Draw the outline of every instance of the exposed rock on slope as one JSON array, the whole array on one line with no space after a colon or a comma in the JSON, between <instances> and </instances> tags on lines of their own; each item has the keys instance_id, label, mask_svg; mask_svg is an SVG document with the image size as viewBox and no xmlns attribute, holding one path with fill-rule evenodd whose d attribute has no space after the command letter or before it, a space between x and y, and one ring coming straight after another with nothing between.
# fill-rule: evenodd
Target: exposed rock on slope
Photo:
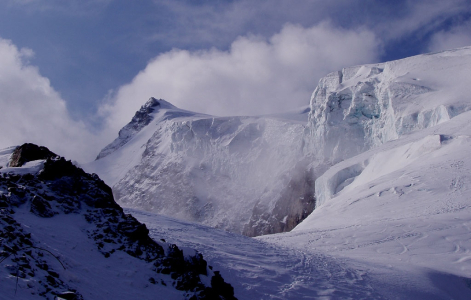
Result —
<instances>
[{"instance_id":1,"label":"exposed rock on slope","mask_svg":"<svg viewBox=\"0 0 471 300\"><path fill-rule=\"evenodd\" d=\"M305 171L304 166L300 165L299 172L295 174L288 184L281 193L278 200L275 203L275 207L271 210L262 203L257 203L254 208L249 223L245 225L243 233L244 235L253 237L256 236L290 231L308 216L313 210L316 203L315 199L314 176L312 171Z\"/></svg>"},{"instance_id":2,"label":"exposed rock on slope","mask_svg":"<svg viewBox=\"0 0 471 300\"><path fill-rule=\"evenodd\" d=\"M153 119L152 113L156 110L160 108L175 108L174 106L167 102L161 99L158 100L152 97L136 112L130 123L129 123L120 130L118 134L118 138L102 150L97 157L97 159L103 158L117 149L123 146L137 133L150 123Z\"/></svg>"},{"instance_id":3,"label":"exposed rock on slope","mask_svg":"<svg viewBox=\"0 0 471 300\"><path fill-rule=\"evenodd\" d=\"M200 254L190 249L180 249L175 245L154 241L148 235L148 229L131 216L124 214L122 209L114 200L110 188L94 174L90 175L63 158L57 156L46 148L26 143L13 152L12 159L22 162L26 166L3 168L0 174L0 235L1 239L0 266L0 284L2 292L12 296L17 292L23 298L44 297L50 299L60 297L65 299L110 298L130 299L136 297L124 296L131 291L144 294L136 298L154 299L156 293L167 295L169 299L234 299L232 287L224 281L218 272L213 272ZM125 274L134 268L139 272L131 279L133 283L130 287ZM97 273L89 273L92 268L98 268ZM138 291L143 284L148 290ZM28 161L39 157L48 159ZM106 287L111 284L111 291Z\"/></svg>"}]
</instances>

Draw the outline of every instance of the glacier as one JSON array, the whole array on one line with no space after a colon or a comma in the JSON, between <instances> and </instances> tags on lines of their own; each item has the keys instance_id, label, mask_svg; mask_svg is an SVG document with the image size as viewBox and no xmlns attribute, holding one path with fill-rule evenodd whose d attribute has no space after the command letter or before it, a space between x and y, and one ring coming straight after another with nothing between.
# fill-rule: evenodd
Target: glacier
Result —
<instances>
[{"instance_id":1,"label":"glacier","mask_svg":"<svg viewBox=\"0 0 471 300\"><path fill-rule=\"evenodd\" d=\"M315 153L319 160L331 165L411 132L440 124L469 109L470 105L466 83L470 76L462 62L469 59L469 47L432 54L422 55L385 63L352 67L331 73L321 79L312 96L310 104L309 125L310 134L308 140L311 146L308 152Z\"/></svg>"},{"instance_id":2,"label":"glacier","mask_svg":"<svg viewBox=\"0 0 471 300\"><path fill-rule=\"evenodd\" d=\"M422 55L384 63L350 67L329 74L321 79L311 98L309 107L297 109L285 114L254 117L216 117L182 110L161 99L151 98L120 132L118 138L99 153L97 160L85 166L88 171L97 173L112 187L118 202L125 207L138 208L251 236L290 231L312 212L314 208L348 185L368 164L367 160L338 172L329 179L316 180L331 167L344 160L414 132L441 124L469 110L470 105L466 83L470 77L465 66L470 56L469 47L432 54Z\"/></svg>"}]
</instances>

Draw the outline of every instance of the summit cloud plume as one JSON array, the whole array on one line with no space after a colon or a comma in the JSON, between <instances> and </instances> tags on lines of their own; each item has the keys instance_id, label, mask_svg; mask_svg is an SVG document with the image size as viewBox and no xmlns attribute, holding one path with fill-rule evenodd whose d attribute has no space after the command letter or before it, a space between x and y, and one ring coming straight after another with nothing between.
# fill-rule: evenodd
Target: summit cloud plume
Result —
<instances>
[{"instance_id":1,"label":"summit cloud plume","mask_svg":"<svg viewBox=\"0 0 471 300\"><path fill-rule=\"evenodd\" d=\"M254 115L280 112L307 105L319 78L330 72L346 66L377 61L379 54L380 44L372 32L362 28L347 30L334 27L328 21L306 29L298 25L286 24L280 32L266 39L253 35L242 36L236 39L226 51L216 49L193 51L176 49L159 55L149 62L144 70L139 73L130 83L121 87L111 94L106 104L101 107L101 113L109 118L108 125L116 130L123 126L146 99L152 96L165 99L181 108L220 116L233 115Z\"/></svg>"}]
</instances>

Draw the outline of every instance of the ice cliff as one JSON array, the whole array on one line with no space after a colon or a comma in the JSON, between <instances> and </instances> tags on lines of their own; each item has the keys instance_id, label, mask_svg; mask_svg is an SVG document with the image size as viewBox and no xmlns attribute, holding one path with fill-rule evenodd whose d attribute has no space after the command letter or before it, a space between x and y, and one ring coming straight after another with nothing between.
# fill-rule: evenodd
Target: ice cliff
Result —
<instances>
[{"instance_id":1,"label":"ice cliff","mask_svg":"<svg viewBox=\"0 0 471 300\"><path fill-rule=\"evenodd\" d=\"M311 112L309 116L310 135L306 138L311 146L308 152L315 153L317 158L331 165L415 130L427 128L446 121L455 116L469 109L470 105L467 89L468 70L466 66L470 62L471 48L462 48L433 54L421 55L391 62L345 68L340 71L334 72L321 79L311 98Z\"/></svg>"},{"instance_id":2,"label":"ice cliff","mask_svg":"<svg viewBox=\"0 0 471 300\"><path fill-rule=\"evenodd\" d=\"M471 61L471 46L432 54L422 55L385 63L345 68L340 71L332 73L321 79L311 98L311 112L309 116L309 133L306 139L307 153L312 153L316 158L314 163L326 169L342 161L388 142L447 121L456 116L469 110L471 106L468 86L471 79L469 68ZM317 205L320 205L353 181L368 166L369 160L365 159L343 169L332 168L316 182L316 191Z\"/></svg>"}]
</instances>

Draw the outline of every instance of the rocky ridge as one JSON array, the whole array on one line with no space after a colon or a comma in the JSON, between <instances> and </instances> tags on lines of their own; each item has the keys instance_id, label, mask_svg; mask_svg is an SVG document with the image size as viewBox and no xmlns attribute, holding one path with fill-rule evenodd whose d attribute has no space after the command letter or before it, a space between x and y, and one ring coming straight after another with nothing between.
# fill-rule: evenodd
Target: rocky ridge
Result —
<instances>
[{"instance_id":1,"label":"rocky ridge","mask_svg":"<svg viewBox=\"0 0 471 300\"><path fill-rule=\"evenodd\" d=\"M181 291L181 299L233 299L233 288L223 280L219 272L212 270L200 253L189 250L184 251L175 245L151 240L147 227L128 214L124 214L122 208L114 201L111 190L96 174L90 175L63 158L56 155L45 148L30 144L26 144L15 149L11 156L10 163L18 167L2 168L0 176L0 262L2 282L10 284L11 288L27 290L31 296L37 296L49 299L85 299L86 287L63 275L65 268L74 273L74 268L66 253L57 253L52 242L42 241L36 237L40 235L31 224L39 224L65 215L69 219L80 219L78 223L86 240L90 241L101 255L100 263L116 255L126 261L140 260L153 269L154 275L148 278L148 283ZM21 167L25 164L36 164L37 168ZM62 218L57 220L57 226L61 226L61 222ZM31 157L38 160L30 162ZM54 234L55 239L61 239ZM58 267L58 261L63 268ZM203 283L202 278L207 278Z\"/></svg>"}]
</instances>

